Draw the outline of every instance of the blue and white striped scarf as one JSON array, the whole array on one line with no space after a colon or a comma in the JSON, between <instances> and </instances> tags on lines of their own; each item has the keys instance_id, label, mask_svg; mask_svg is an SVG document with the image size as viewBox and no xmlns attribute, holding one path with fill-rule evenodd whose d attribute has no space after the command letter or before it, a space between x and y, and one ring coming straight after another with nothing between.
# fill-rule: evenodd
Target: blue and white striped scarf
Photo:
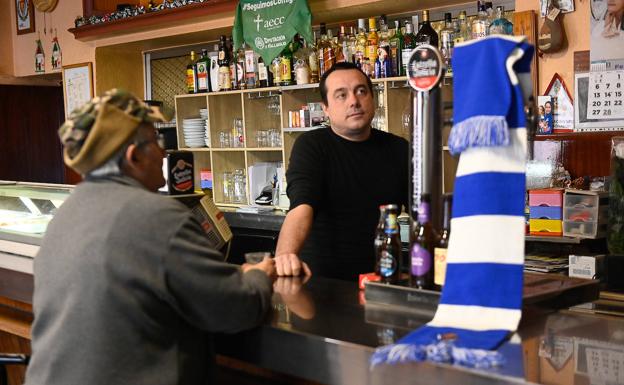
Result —
<instances>
[{"instance_id":1,"label":"blue and white striped scarf","mask_svg":"<svg viewBox=\"0 0 624 385\"><path fill-rule=\"evenodd\" d=\"M526 141L525 95L530 95L530 66L533 50L524 37L491 36L477 41L471 41L457 46L454 51L453 63L454 79L454 123L449 140L449 148L453 154L460 154L454 189L454 199L445 284L435 316L428 324L410 333L395 344L378 348L371 359L371 364L429 360L478 367L502 365L502 356L495 351L517 328L521 317L522 302L525 224L524 219Z\"/></svg>"}]
</instances>

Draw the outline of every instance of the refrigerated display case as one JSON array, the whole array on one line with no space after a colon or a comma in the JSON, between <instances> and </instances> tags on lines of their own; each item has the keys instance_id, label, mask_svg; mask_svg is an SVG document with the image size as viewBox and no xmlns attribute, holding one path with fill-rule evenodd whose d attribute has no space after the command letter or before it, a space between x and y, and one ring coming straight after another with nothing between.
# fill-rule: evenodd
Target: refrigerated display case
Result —
<instances>
[{"instance_id":1,"label":"refrigerated display case","mask_svg":"<svg viewBox=\"0 0 624 385\"><path fill-rule=\"evenodd\" d=\"M74 186L68 185L28 183L5 181L0 181L0 268L19 271L32 274L32 261L39 248L41 240L46 230L48 224L64 201L70 194Z\"/></svg>"}]
</instances>

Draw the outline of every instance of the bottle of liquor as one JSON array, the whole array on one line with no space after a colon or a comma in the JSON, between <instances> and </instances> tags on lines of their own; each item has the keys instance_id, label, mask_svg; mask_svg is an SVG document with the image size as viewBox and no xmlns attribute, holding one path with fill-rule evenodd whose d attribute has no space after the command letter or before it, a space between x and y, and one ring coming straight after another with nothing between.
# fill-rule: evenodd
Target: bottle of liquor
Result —
<instances>
[{"instance_id":1,"label":"bottle of liquor","mask_svg":"<svg viewBox=\"0 0 624 385\"><path fill-rule=\"evenodd\" d=\"M343 62L348 61L349 52L348 41L346 33L346 28L344 25L340 25L337 42L336 48L336 62Z\"/></svg>"},{"instance_id":2,"label":"bottle of liquor","mask_svg":"<svg viewBox=\"0 0 624 385\"><path fill-rule=\"evenodd\" d=\"M452 20L451 13L445 13L445 17L444 26L440 33L440 52L445 62L447 70L447 74L451 75L452 71L451 62L454 45L454 39L455 29Z\"/></svg>"},{"instance_id":3,"label":"bottle of liquor","mask_svg":"<svg viewBox=\"0 0 624 385\"><path fill-rule=\"evenodd\" d=\"M413 32L413 27L412 23L406 19L405 26L406 31L404 37L404 46L402 52L402 64L403 64L401 72L401 76L407 75L407 67L409 59L414 48L416 48L416 37Z\"/></svg>"},{"instance_id":4,"label":"bottle of liquor","mask_svg":"<svg viewBox=\"0 0 624 385\"><path fill-rule=\"evenodd\" d=\"M412 221L412 228L410 234L410 255L411 265L410 274L411 278L410 282L411 286L422 289L431 289L433 286L433 256L434 234L430 220L430 197L424 193L421 197L421 201L418 207L418 216L417 221Z\"/></svg>"},{"instance_id":5,"label":"bottle of liquor","mask_svg":"<svg viewBox=\"0 0 624 385\"><path fill-rule=\"evenodd\" d=\"M433 28L430 23L428 10L423 10L423 20L421 26L416 35L416 46L424 44L429 44L437 48L439 43L437 32Z\"/></svg>"},{"instance_id":6,"label":"bottle of liquor","mask_svg":"<svg viewBox=\"0 0 624 385\"><path fill-rule=\"evenodd\" d=\"M348 61L355 63L355 55L357 42L355 29L354 26L350 26L348 37L347 36L348 44L349 56Z\"/></svg>"},{"instance_id":7,"label":"bottle of liquor","mask_svg":"<svg viewBox=\"0 0 624 385\"><path fill-rule=\"evenodd\" d=\"M354 55L355 64L361 68L365 58L366 54L366 44L367 40L366 33L365 19L358 19L358 33L356 37L356 43Z\"/></svg>"},{"instance_id":8,"label":"bottle of liquor","mask_svg":"<svg viewBox=\"0 0 624 385\"><path fill-rule=\"evenodd\" d=\"M310 68L310 83L319 83L319 58L317 49L316 44L316 32L314 32L313 42L307 45L307 61ZM306 44L305 40L303 44Z\"/></svg>"},{"instance_id":9,"label":"bottle of liquor","mask_svg":"<svg viewBox=\"0 0 624 385\"><path fill-rule=\"evenodd\" d=\"M319 75L318 73L319 78L335 64L335 54L333 46L329 40L325 23L321 23L320 30L321 34L321 38L318 44L318 49Z\"/></svg>"},{"instance_id":10,"label":"bottle of liquor","mask_svg":"<svg viewBox=\"0 0 624 385\"><path fill-rule=\"evenodd\" d=\"M382 244L379 261L376 271L380 275L382 283L397 284L400 278L401 262L401 246L399 226L397 218L398 216L398 206L394 204L390 204L385 206L385 223L384 228L385 238Z\"/></svg>"},{"instance_id":11,"label":"bottle of liquor","mask_svg":"<svg viewBox=\"0 0 624 385\"><path fill-rule=\"evenodd\" d=\"M226 53L229 58L230 77L231 85L229 89L234 90L238 89L239 87L237 69L237 52L233 48L233 41L232 36L229 36L226 43Z\"/></svg>"},{"instance_id":12,"label":"bottle of liquor","mask_svg":"<svg viewBox=\"0 0 624 385\"><path fill-rule=\"evenodd\" d=\"M196 69L195 65L197 60L195 51L191 51L190 55L190 59L186 67L186 75L187 93L195 93L197 89L196 80L197 82Z\"/></svg>"},{"instance_id":13,"label":"bottle of liquor","mask_svg":"<svg viewBox=\"0 0 624 385\"><path fill-rule=\"evenodd\" d=\"M504 13L504 6L496 6L496 17L492 22L489 28L488 34L492 35L493 34L509 35L513 35L513 24L509 20L505 18Z\"/></svg>"},{"instance_id":14,"label":"bottle of liquor","mask_svg":"<svg viewBox=\"0 0 624 385\"><path fill-rule=\"evenodd\" d=\"M245 63L246 61L244 44L236 51L236 67L235 65L236 83L239 89L246 89L246 77L245 79L246 73Z\"/></svg>"},{"instance_id":15,"label":"bottle of liquor","mask_svg":"<svg viewBox=\"0 0 624 385\"><path fill-rule=\"evenodd\" d=\"M230 56L227 50L226 37L221 34L219 44L218 58L219 72L219 89L223 91L232 89L232 85L230 67Z\"/></svg>"},{"instance_id":16,"label":"bottle of liquor","mask_svg":"<svg viewBox=\"0 0 624 385\"><path fill-rule=\"evenodd\" d=\"M485 10L488 16L488 20L490 21L490 25L495 18L495 12L493 6L493 2L489 1L486 1L485 4Z\"/></svg>"},{"instance_id":17,"label":"bottle of liquor","mask_svg":"<svg viewBox=\"0 0 624 385\"><path fill-rule=\"evenodd\" d=\"M210 60L208 56L208 49L202 49L202 53L200 57L197 61L195 66L197 83L196 81L197 88L197 92L201 93L210 92Z\"/></svg>"},{"instance_id":18,"label":"bottle of liquor","mask_svg":"<svg viewBox=\"0 0 624 385\"><path fill-rule=\"evenodd\" d=\"M246 88L256 88L258 84L258 75L257 56L253 50L250 46L245 45L244 53L245 65L245 80Z\"/></svg>"},{"instance_id":19,"label":"bottle of liquor","mask_svg":"<svg viewBox=\"0 0 624 385\"><path fill-rule=\"evenodd\" d=\"M380 28L378 46L378 56L382 55L382 50L385 56L389 61L390 55L390 45L389 28L387 24L387 19L385 15L380 15ZM392 75L387 75L390 76Z\"/></svg>"},{"instance_id":20,"label":"bottle of liquor","mask_svg":"<svg viewBox=\"0 0 624 385\"><path fill-rule=\"evenodd\" d=\"M258 75L259 87L268 87L273 84L272 77L273 77L272 72L267 67L262 56L258 56Z\"/></svg>"},{"instance_id":21,"label":"bottle of liquor","mask_svg":"<svg viewBox=\"0 0 624 385\"><path fill-rule=\"evenodd\" d=\"M487 36L488 31L490 22L484 5L479 1L477 2L478 10L478 14L472 22L471 27L471 39L479 39Z\"/></svg>"},{"instance_id":22,"label":"bottle of liquor","mask_svg":"<svg viewBox=\"0 0 624 385\"><path fill-rule=\"evenodd\" d=\"M366 55L368 59L369 65L375 65L377 59L378 49L378 43L379 39L376 30L376 20L373 16L373 18L369 18L369 32L367 36L366 51Z\"/></svg>"},{"instance_id":23,"label":"bottle of liquor","mask_svg":"<svg viewBox=\"0 0 624 385\"><path fill-rule=\"evenodd\" d=\"M458 44L465 41L469 41L471 37L470 29L468 26L466 11L461 11L458 16L458 23L457 28L455 32L455 39L454 44Z\"/></svg>"},{"instance_id":24,"label":"bottle of liquor","mask_svg":"<svg viewBox=\"0 0 624 385\"><path fill-rule=\"evenodd\" d=\"M402 76L403 67L402 52L404 48L404 37L400 28L399 21L395 21L395 32L394 36L390 40L389 44L390 46L390 55L392 68L392 72L391 76Z\"/></svg>"},{"instance_id":25,"label":"bottle of liquor","mask_svg":"<svg viewBox=\"0 0 624 385\"><path fill-rule=\"evenodd\" d=\"M453 194L445 194L443 197L443 218L442 227L438 233L434 250L434 284L437 289L441 289L444 284L446 269L446 264L447 252L451 228L450 229L450 224L452 209L452 202Z\"/></svg>"},{"instance_id":26,"label":"bottle of liquor","mask_svg":"<svg viewBox=\"0 0 624 385\"><path fill-rule=\"evenodd\" d=\"M291 49L292 44L288 44L284 48L280 54L279 59L280 60L279 65L280 80L279 85L282 86L286 86L294 84L292 74L292 58L293 60Z\"/></svg>"}]
</instances>

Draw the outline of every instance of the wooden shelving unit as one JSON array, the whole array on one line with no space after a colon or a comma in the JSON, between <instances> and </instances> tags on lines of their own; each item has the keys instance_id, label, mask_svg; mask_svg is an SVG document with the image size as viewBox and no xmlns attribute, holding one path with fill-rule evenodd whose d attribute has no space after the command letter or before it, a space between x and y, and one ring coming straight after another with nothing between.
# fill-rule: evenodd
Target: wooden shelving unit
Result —
<instances>
[{"instance_id":1,"label":"wooden shelving unit","mask_svg":"<svg viewBox=\"0 0 624 385\"><path fill-rule=\"evenodd\" d=\"M318 83L312 84L186 95L180 95L175 97L177 129L177 136L180 150L192 151L195 155L195 185L200 186L199 172L203 169L210 169L213 173L213 198L217 204L225 206L239 206L252 204L255 197L250 196L248 175L247 182L246 201L240 204L225 203L223 199L223 172L233 172L237 169L244 169L246 175L249 167L255 164L265 162L282 162L287 169L291 151L295 141L302 133L322 127L288 127L288 111L299 110L301 106L313 102L321 102ZM410 108L410 90L407 85L406 77L373 79L373 86L375 91L376 105L382 105L384 116L388 132L409 139L409 131L404 127L402 116ZM200 117L199 110L208 108L208 129L210 133L210 147L190 148L185 146L182 127L184 119ZM244 147L221 148L219 144L219 132L224 131L232 131L234 118L243 118ZM281 146L275 147L259 147L256 137L258 130L275 129L279 131ZM445 185L447 190L451 190L457 162L445 149L444 154ZM445 91L444 100L450 100L453 92ZM379 103L379 96L384 99Z\"/></svg>"}]
</instances>

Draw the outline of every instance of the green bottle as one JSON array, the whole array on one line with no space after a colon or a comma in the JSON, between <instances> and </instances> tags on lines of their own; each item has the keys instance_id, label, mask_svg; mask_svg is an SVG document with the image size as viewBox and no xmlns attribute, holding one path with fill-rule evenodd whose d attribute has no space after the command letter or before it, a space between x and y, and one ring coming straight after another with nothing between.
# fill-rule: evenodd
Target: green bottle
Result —
<instances>
[{"instance_id":1,"label":"green bottle","mask_svg":"<svg viewBox=\"0 0 624 385\"><path fill-rule=\"evenodd\" d=\"M404 37L402 33L400 28L399 21L395 21L395 34L390 40L389 44L390 48L390 53L392 73L391 72L390 76L399 76L403 75L403 69L402 52L404 48Z\"/></svg>"}]
</instances>

